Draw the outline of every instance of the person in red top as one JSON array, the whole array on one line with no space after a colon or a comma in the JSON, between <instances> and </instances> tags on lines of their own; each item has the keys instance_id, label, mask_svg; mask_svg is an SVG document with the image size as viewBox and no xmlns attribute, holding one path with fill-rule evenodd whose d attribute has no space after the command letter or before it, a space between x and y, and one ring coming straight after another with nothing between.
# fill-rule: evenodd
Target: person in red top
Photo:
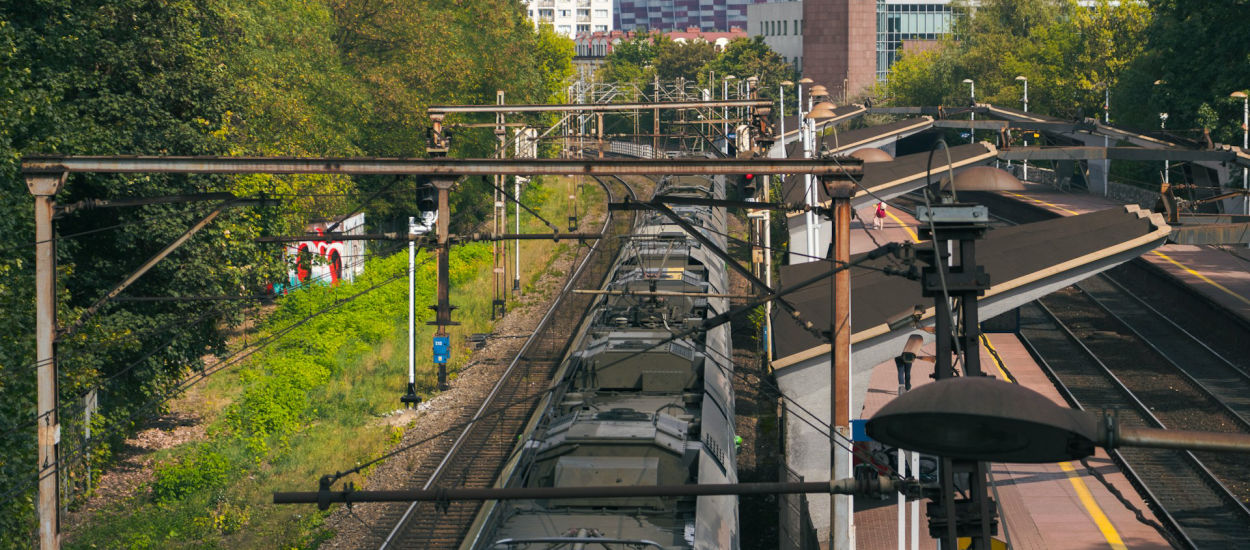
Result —
<instances>
[{"instance_id":1,"label":"person in red top","mask_svg":"<svg viewBox=\"0 0 1250 550\"><path fill-rule=\"evenodd\" d=\"M886 215L886 204L883 202L878 202L876 206L873 218L873 229L879 230L884 228L884 222Z\"/></svg>"}]
</instances>

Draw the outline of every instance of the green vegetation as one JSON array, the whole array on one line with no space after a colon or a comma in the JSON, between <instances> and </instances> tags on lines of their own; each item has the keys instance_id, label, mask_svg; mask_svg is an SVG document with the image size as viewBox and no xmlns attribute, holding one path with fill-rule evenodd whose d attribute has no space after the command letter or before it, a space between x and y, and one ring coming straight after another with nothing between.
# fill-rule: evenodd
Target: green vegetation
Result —
<instances>
[{"instance_id":1,"label":"green vegetation","mask_svg":"<svg viewBox=\"0 0 1250 550\"><path fill-rule=\"evenodd\" d=\"M1014 77L1025 76L1029 82L1030 110L1063 118L1102 117L1106 94L1109 89L1111 122L1139 128L1159 128L1159 113L1168 112L1167 130L1200 140L1202 127L1209 128L1215 141L1240 144L1242 103L1228 97L1231 92L1250 88L1250 38L1242 30L1250 14L1250 4L1243 2L1187 2L1180 0L1151 0L1113 3L1103 0L1091 7L1080 7L1075 0L983 0L973 9L967 1L957 5L958 20L952 38L942 42L937 49L907 55L892 67L888 81L873 93L897 105L960 105L968 103L968 86L961 81L966 78L975 80L978 101L1019 107L1023 90Z\"/></svg>"},{"instance_id":2,"label":"green vegetation","mask_svg":"<svg viewBox=\"0 0 1250 550\"><path fill-rule=\"evenodd\" d=\"M398 408L407 370L407 328L406 253L371 260L363 277L350 284L299 289L286 296L254 336L259 339L281 333L282 337L238 368L209 379L179 405L206 418L207 439L162 452L150 488L123 502L114 503L73 535L69 546L81 548L149 547L242 548L307 547L333 535L322 526L326 513L309 513L309 507L275 507L268 502L274 490L313 490L320 475L358 465L386 451L402 436L403 426L390 421L388 414ZM490 244L476 243L454 248L450 267L458 327L452 327L453 354L449 369L453 380L471 354L464 337L474 332L489 332L493 277ZM432 312L423 306L434 301L434 263L424 251L418 256L417 289L418 334L417 387L427 397L435 391L435 373L429 359ZM556 197L573 182L557 179L527 190L536 210L553 222L572 211L572 203ZM568 247L554 247L548 242L523 242L523 280L532 283ZM602 215L602 193L593 183L578 194L578 212ZM525 213L522 231L539 232L546 227ZM328 313L306 320L311 313L327 309ZM346 479L361 485L360 475Z\"/></svg>"},{"instance_id":3,"label":"green vegetation","mask_svg":"<svg viewBox=\"0 0 1250 550\"><path fill-rule=\"evenodd\" d=\"M0 341L0 480L7 493L0 501L0 548L27 547L33 523L35 393L32 200L18 171L22 154L295 155L424 156L425 105L493 102L496 88L505 90L512 102L543 102L557 92L571 71L572 43L545 29L535 30L518 4L470 0L459 3L319 0L26 0L0 3L0 241L0 324L8 329ZM68 481L70 505L85 493L87 469L99 470L136 424L166 406L185 376L228 351L226 335L241 322L248 301L113 302L58 342L63 465L72 472ZM136 176L96 174L71 176L57 203L225 191L274 199L272 207L230 209L125 292L128 296L233 296L257 294L285 273L280 246L255 244L254 237L298 233L309 219L348 212L370 193L390 185L392 190L364 208L371 229L391 230L415 210L414 181L389 178ZM142 261L170 242L211 209L211 202L81 210L58 218L58 317L62 327L78 321L87 308ZM491 197L480 181L466 181L453 204L459 231L479 223ZM279 409L239 415L237 429L281 431L279 420L301 410L294 401ZM465 132L452 144L454 156L488 156L495 148L490 132ZM83 444L83 397L95 388L101 406L92 420L94 440ZM215 478L177 480L178 465L170 463L168 496L184 485L215 485ZM323 303L342 289L327 289L282 302ZM244 511L223 512L222 525L233 525ZM304 391L307 387L279 388L259 385L255 391ZM340 357L363 352L357 341ZM321 370L304 372L314 387ZM282 445L281 438L263 437L266 446ZM332 373L341 367L323 363L316 368ZM209 448L231 462L240 457Z\"/></svg>"},{"instance_id":4,"label":"green vegetation","mask_svg":"<svg viewBox=\"0 0 1250 550\"><path fill-rule=\"evenodd\" d=\"M651 85L656 77L668 82L680 78L703 87L709 86L709 78L734 75L741 79L756 75L759 95L765 98L774 98L779 83L784 80L797 78L794 69L764 43L762 36L731 41L723 51L717 51L711 44L701 41L677 42L658 34L653 36L644 36L617 44L607 58L596 79L603 81L631 83L643 88ZM720 91L718 87L714 93L719 99ZM720 79L711 84L720 85Z\"/></svg>"}]
</instances>

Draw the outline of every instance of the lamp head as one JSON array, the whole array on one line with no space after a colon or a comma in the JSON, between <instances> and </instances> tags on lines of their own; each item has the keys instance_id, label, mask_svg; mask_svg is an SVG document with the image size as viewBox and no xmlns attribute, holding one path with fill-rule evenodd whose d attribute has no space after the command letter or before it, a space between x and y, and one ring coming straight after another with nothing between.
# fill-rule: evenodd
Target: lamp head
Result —
<instances>
[{"instance_id":1,"label":"lamp head","mask_svg":"<svg viewBox=\"0 0 1250 550\"><path fill-rule=\"evenodd\" d=\"M818 120L833 118L837 114L832 110L836 107L830 102L826 101L822 101L813 106L812 110L804 117L806 118Z\"/></svg>"},{"instance_id":2,"label":"lamp head","mask_svg":"<svg viewBox=\"0 0 1250 550\"><path fill-rule=\"evenodd\" d=\"M781 87L782 86L788 87L794 85L794 83L788 80L784 80L780 82Z\"/></svg>"},{"instance_id":3,"label":"lamp head","mask_svg":"<svg viewBox=\"0 0 1250 550\"><path fill-rule=\"evenodd\" d=\"M1232 93L1231 92L1230 97L1234 98L1243 99L1247 99L1248 95L1247 95L1246 91L1236 91Z\"/></svg>"},{"instance_id":4,"label":"lamp head","mask_svg":"<svg viewBox=\"0 0 1250 550\"><path fill-rule=\"evenodd\" d=\"M801 85L808 85L813 83L814 82L811 78L807 77L803 77L805 78L802 78L797 82Z\"/></svg>"},{"instance_id":5,"label":"lamp head","mask_svg":"<svg viewBox=\"0 0 1250 550\"><path fill-rule=\"evenodd\" d=\"M958 459L986 461L1038 463L1074 460L1091 455L1099 438L1099 419L1093 414L1056 405L1044 396L1025 387L985 377L959 377L940 380L914 389L889 402L866 423L867 434L876 441L903 449Z\"/></svg>"},{"instance_id":6,"label":"lamp head","mask_svg":"<svg viewBox=\"0 0 1250 550\"><path fill-rule=\"evenodd\" d=\"M974 82L972 79L968 78L962 80L962 83L969 84L973 84Z\"/></svg>"},{"instance_id":7,"label":"lamp head","mask_svg":"<svg viewBox=\"0 0 1250 550\"><path fill-rule=\"evenodd\" d=\"M1028 80L1027 77L1026 77L1022 75L1019 75L1015 77L1016 82L1017 81L1026 81Z\"/></svg>"}]
</instances>

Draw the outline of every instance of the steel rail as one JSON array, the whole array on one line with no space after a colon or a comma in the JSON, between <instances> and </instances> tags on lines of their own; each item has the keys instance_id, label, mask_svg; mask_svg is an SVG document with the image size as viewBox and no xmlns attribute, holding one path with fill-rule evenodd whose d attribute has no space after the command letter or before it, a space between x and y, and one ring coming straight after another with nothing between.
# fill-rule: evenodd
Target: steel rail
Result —
<instances>
[{"instance_id":1,"label":"steel rail","mask_svg":"<svg viewBox=\"0 0 1250 550\"><path fill-rule=\"evenodd\" d=\"M1135 412L1158 428L1167 429L1166 425L1153 414L1150 409L1131 391L1124 384L1058 317L1053 311L1039 301L1035 301L1037 306L1072 343L1079 347L1090 360L1099 367L1104 379L1110 382L1113 389L1120 393L1124 400L1134 407ZM1238 512L1250 525L1250 510L1189 450L1180 450L1183 456L1221 500L1225 501L1228 510ZM1056 386L1068 387L1056 377L1054 378ZM1056 373L1048 372L1048 376Z\"/></svg>"},{"instance_id":2,"label":"steel rail","mask_svg":"<svg viewBox=\"0 0 1250 550\"><path fill-rule=\"evenodd\" d=\"M1245 416L1234 409L1209 387L1190 373L1188 369L1161 349L1149 339L1142 335L1140 331L1118 314L1111 310L1110 306L1095 296L1079 282L1073 285L1083 292L1085 296L1099 308L1126 328L1137 338L1158 355L1170 366L1198 389L1233 418L1243 431L1250 433L1250 421ZM1216 357L1225 362L1225 365L1244 380L1247 375L1216 354ZM1184 333L1191 338L1192 334ZM1131 296L1127 291L1122 291Z\"/></svg>"},{"instance_id":3,"label":"steel rail","mask_svg":"<svg viewBox=\"0 0 1250 550\"><path fill-rule=\"evenodd\" d=\"M543 328L548 324L559 309L564 296L571 294L571 290L602 243L602 239L596 241L572 275L568 279L560 295L540 320L531 334L478 408L471 420L461 431L450 448L422 486L421 490L429 490L444 472L479 420L492 408L493 402L500 393L527 353L543 332ZM420 501L414 500L409 505L379 548L384 550L390 546L407 527ZM614 219L610 211L606 210L605 220L600 232L606 233ZM611 188L601 182L606 192L609 203L613 200ZM625 188L633 195L633 190L626 185Z\"/></svg>"},{"instance_id":4,"label":"steel rail","mask_svg":"<svg viewBox=\"0 0 1250 550\"><path fill-rule=\"evenodd\" d=\"M1250 382L1250 374L1215 350L1193 334L1156 309L1147 302L1110 276L1104 275L1105 280L1116 287L1139 303L1139 304L1153 313L1160 319L1164 321L1168 324L1175 330L1185 335L1201 346L1214 356L1218 358L1235 370L1248 382Z\"/></svg>"},{"instance_id":5,"label":"steel rail","mask_svg":"<svg viewBox=\"0 0 1250 550\"><path fill-rule=\"evenodd\" d=\"M1174 516L1161 504L1162 500L1145 483L1142 477L1128 462L1119 449L1107 449L1106 452L1121 470L1130 483L1144 498L1147 505L1165 525L1168 534L1178 539L1190 548L1198 547L1189 537ZM1026 350L1064 399L1072 406L1080 410L1086 410L1085 406L1061 380L1054 368L1047 362L1038 349L1028 337L1021 333L1017 335Z\"/></svg>"}]
</instances>

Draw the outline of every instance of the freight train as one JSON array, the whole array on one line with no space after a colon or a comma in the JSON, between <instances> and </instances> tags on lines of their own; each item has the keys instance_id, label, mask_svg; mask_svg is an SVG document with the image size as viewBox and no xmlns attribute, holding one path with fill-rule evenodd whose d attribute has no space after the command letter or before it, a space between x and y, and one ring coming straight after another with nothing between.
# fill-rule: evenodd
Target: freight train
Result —
<instances>
[{"instance_id":1,"label":"freight train","mask_svg":"<svg viewBox=\"0 0 1250 550\"><path fill-rule=\"evenodd\" d=\"M593 303L558 373L558 387L536 414L500 487L562 487L736 483L732 343L727 325L649 348L729 308L726 263L663 215L650 211L642 215L625 242L597 300ZM740 545L737 496L676 497L672 498L595 496L591 498L505 501L486 508L465 544L474 548L702 548L735 549ZM665 177L658 182L655 196L725 198L724 177ZM672 210L723 250L725 244L726 214L723 208L679 205Z\"/></svg>"}]
</instances>

